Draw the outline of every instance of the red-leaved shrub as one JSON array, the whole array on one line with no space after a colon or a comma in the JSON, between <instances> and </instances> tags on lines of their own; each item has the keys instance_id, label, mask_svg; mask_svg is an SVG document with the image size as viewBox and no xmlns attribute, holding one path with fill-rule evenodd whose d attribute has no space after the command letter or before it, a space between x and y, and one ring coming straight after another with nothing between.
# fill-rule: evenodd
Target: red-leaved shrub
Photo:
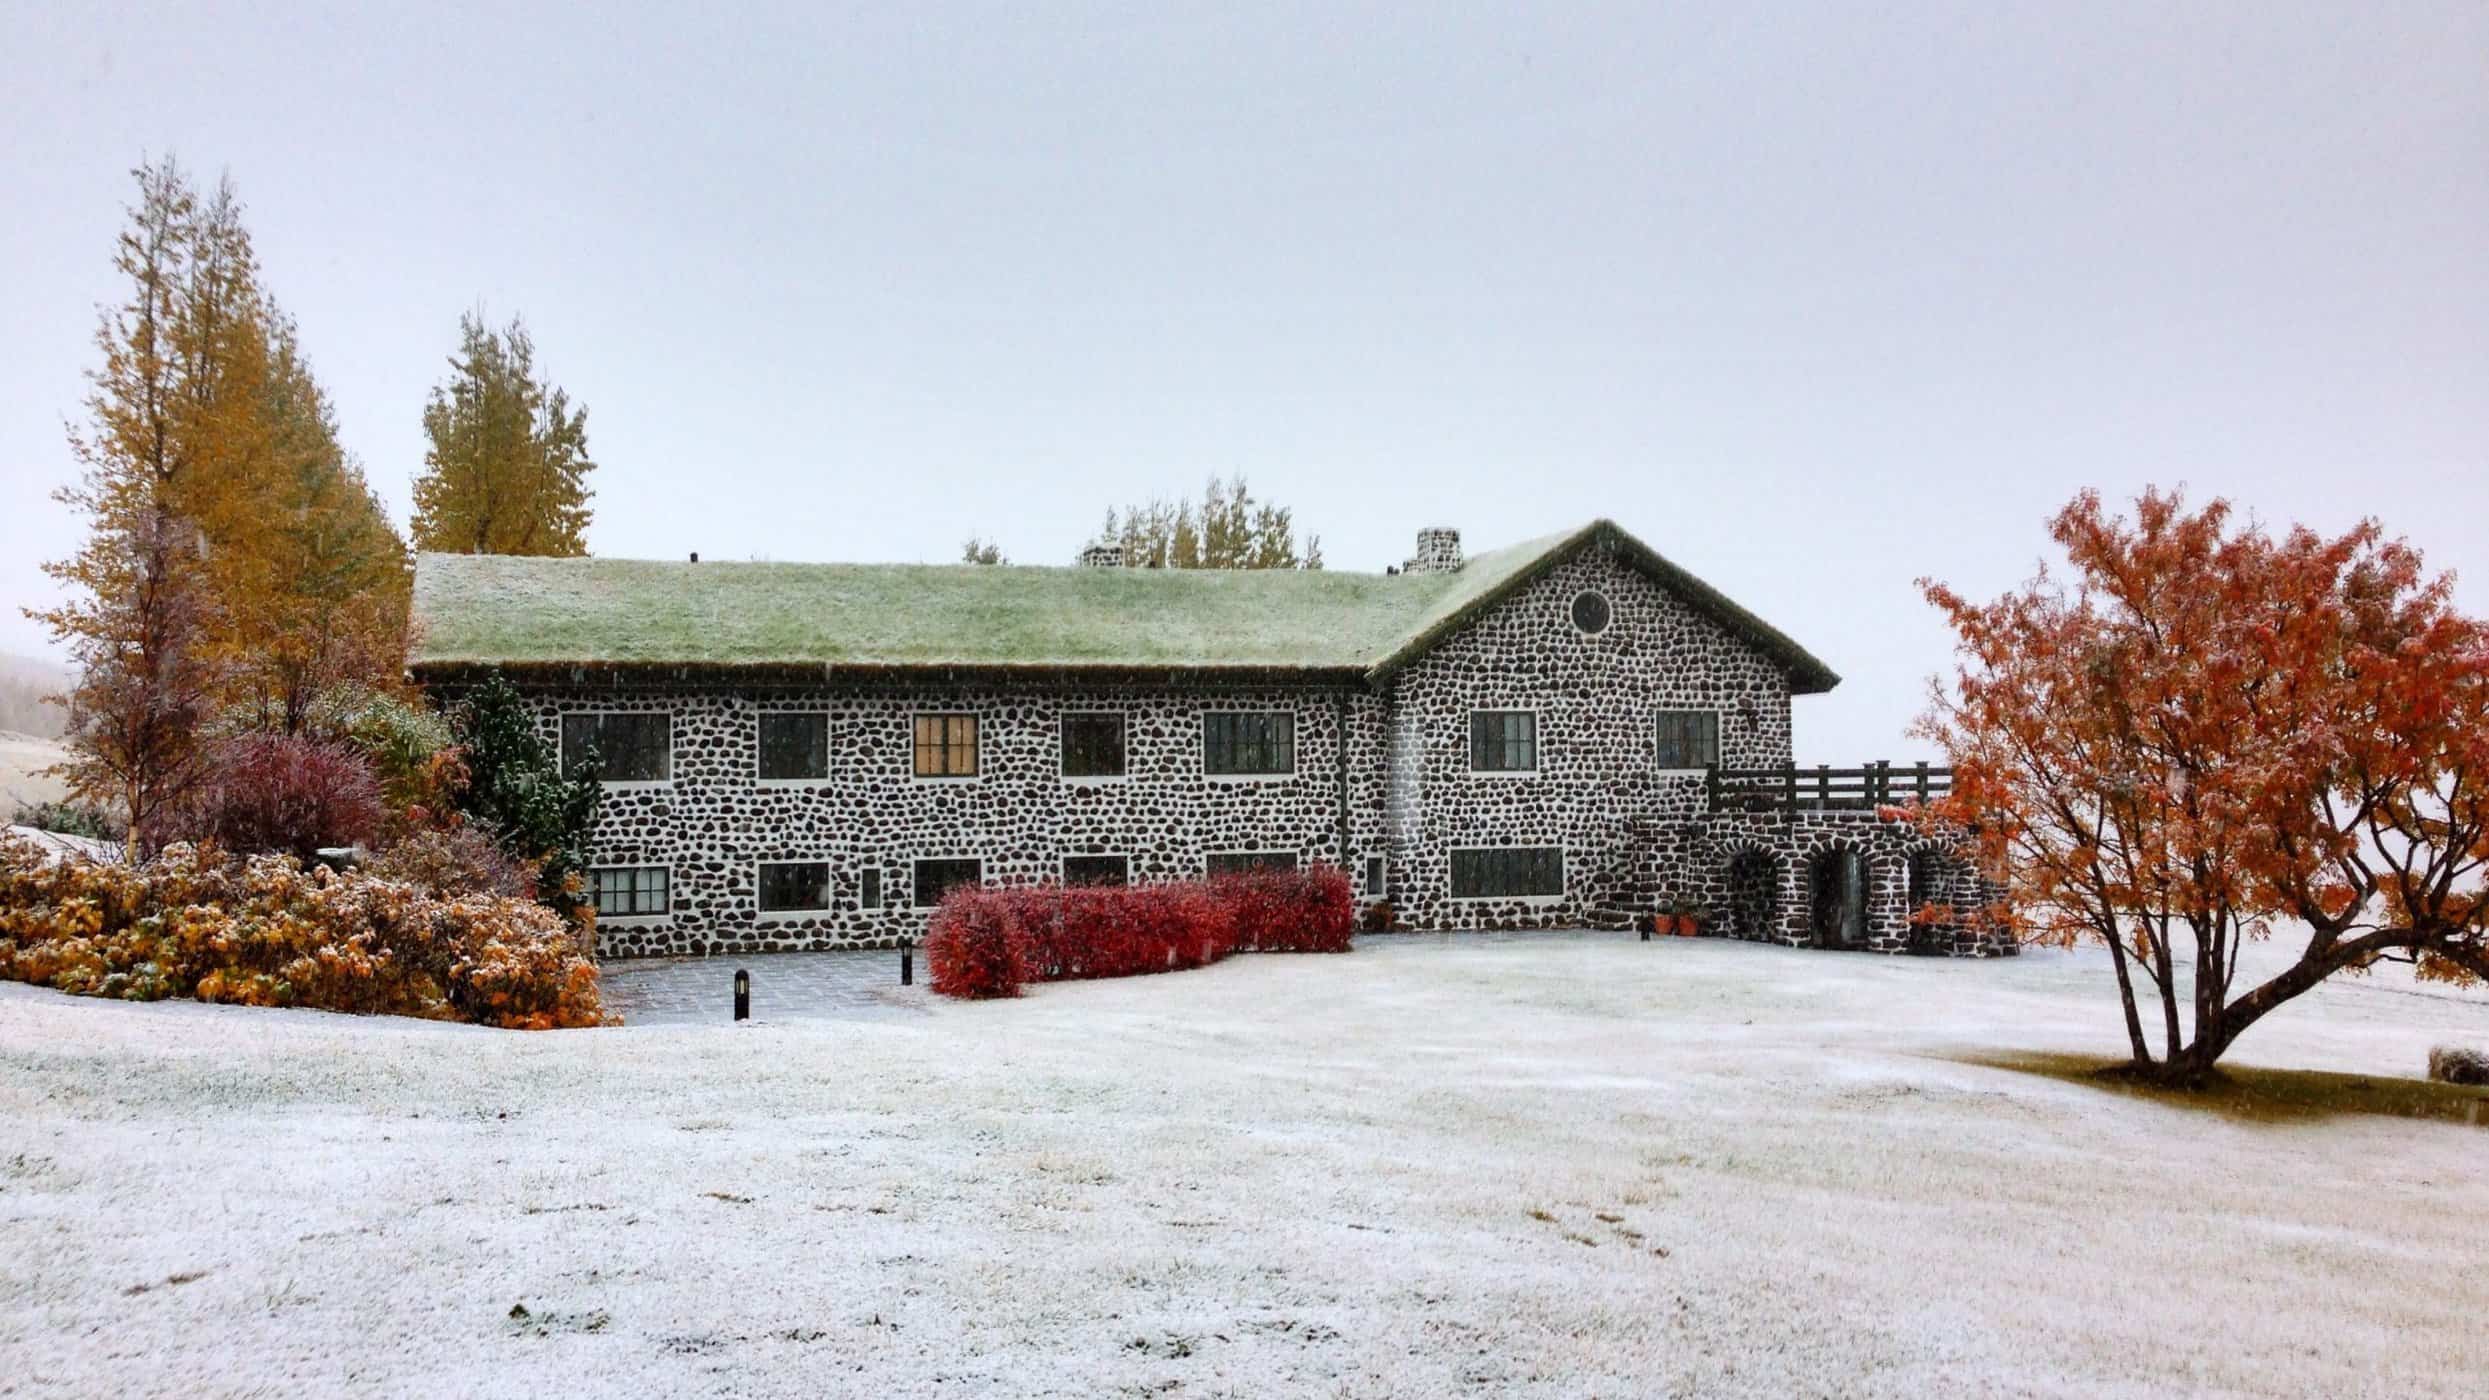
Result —
<instances>
[{"instance_id":1,"label":"red-leaved shrub","mask_svg":"<svg viewBox=\"0 0 2489 1400\"><path fill-rule=\"evenodd\" d=\"M368 839L379 829L384 815L379 785L368 762L351 746L296 736L256 733L231 738L218 746L214 774L201 792L151 836L158 841L212 842L236 854L285 853L309 864L323 846L350 846Z\"/></svg>"},{"instance_id":2,"label":"red-leaved shrub","mask_svg":"<svg viewBox=\"0 0 2489 1400\"><path fill-rule=\"evenodd\" d=\"M1024 983L1140 975L1205 966L1238 951L1347 951L1354 920L1349 882L1337 869L1318 867L1309 872L1264 871L1215 879L1133 886L1047 885L1014 889L958 888L945 897L932 918L925 945L932 989L942 995L973 998L1016 996Z\"/></svg>"},{"instance_id":3,"label":"red-leaved shrub","mask_svg":"<svg viewBox=\"0 0 2489 1400\"><path fill-rule=\"evenodd\" d=\"M1023 936L1011 891L958 885L943 897L932 919L925 943L930 987L937 994L963 999L1017 996L1023 979Z\"/></svg>"},{"instance_id":4,"label":"red-leaved shrub","mask_svg":"<svg viewBox=\"0 0 2489 1400\"><path fill-rule=\"evenodd\" d=\"M1272 952L1348 952L1356 924L1354 896L1348 876L1335 867L1317 866L1308 872L1260 869L1217 877L1211 885L1234 913L1236 944L1240 950Z\"/></svg>"}]
</instances>

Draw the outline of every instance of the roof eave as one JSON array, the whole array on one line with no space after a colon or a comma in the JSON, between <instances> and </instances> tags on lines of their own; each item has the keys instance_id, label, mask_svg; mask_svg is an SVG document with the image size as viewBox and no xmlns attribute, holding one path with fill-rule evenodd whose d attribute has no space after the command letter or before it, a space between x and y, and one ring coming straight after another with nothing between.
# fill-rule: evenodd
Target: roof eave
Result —
<instances>
[{"instance_id":1,"label":"roof eave","mask_svg":"<svg viewBox=\"0 0 2489 1400\"><path fill-rule=\"evenodd\" d=\"M1714 620L1773 659L1790 678L1792 694L1823 694L1838 685L1841 677L1798 643L1606 518L1596 520L1560 540L1507 579L1399 645L1367 671L1367 683L1379 687L1472 620L1596 542L1604 542L1626 556L1637 568L1686 598Z\"/></svg>"}]
</instances>

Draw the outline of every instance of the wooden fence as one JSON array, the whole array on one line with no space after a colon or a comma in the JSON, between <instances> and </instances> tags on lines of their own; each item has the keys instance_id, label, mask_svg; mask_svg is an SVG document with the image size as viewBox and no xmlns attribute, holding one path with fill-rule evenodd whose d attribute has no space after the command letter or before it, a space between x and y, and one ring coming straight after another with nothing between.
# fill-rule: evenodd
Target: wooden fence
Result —
<instances>
[{"instance_id":1,"label":"wooden fence","mask_svg":"<svg viewBox=\"0 0 2489 1400\"><path fill-rule=\"evenodd\" d=\"M1805 811L1871 810L1881 806L1925 802L1950 793L1952 770L1923 762L1897 767L1889 762L1875 762L1859 768L1836 769L1828 766L1749 769L1711 768L1708 772L1708 797L1712 811L1754 811L1790 814Z\"/></svg>"}]
</instances>

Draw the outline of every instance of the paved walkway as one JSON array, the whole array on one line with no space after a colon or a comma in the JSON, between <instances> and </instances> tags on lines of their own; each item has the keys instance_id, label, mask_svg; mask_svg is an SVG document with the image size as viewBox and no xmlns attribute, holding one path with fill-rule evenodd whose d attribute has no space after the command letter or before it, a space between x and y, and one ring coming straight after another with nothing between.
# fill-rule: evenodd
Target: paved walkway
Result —
<instances>
[{"instance_id":1,"label":"paved walkway","mask_svg":"<svg viewBox=\"0 0 2489 1400\"><path fill-rule=\"evenodd\" d=\"M732 1019L734 973L740 968L752 974L752 1019L765 1022L922 1013L927 1004L925 956L916 951L914 985L899 985L900 954L895 950L850 950L613 961L601 966L604 1002L629 1025L730 1023Z\"/></svg>"}]
</instances>

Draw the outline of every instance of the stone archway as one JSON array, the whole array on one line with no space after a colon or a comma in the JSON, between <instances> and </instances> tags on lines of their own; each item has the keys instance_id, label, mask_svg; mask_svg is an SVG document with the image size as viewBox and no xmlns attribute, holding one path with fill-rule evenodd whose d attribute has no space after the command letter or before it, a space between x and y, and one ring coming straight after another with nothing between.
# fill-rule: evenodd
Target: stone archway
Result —
<instances>
[{"instance_id":1,"label":"stone archway","mask_svg":"<svg viewBox=\"0 0 2489 1400\"><path fill-rule=\"evenodd\" d=\"M1741 939L1772 940L1780 935L1782 863L1777 855L1756 846L1733 851L1727 862L1725 881L1727 897L1726 932Z\"/></svg>"},{"instance_id":2,"label":"stone archway","mask_svg":"<svg viewBox=\"0 0 2489 1400\"><path fill-rule=\"evenodd\" d=\"M1808 860L1808 929L1811 943L1818 948L1862 949L1868 946L1868 869L1864 851L1841 844L1816 853Z\"/></svg>"}]
</instances>

